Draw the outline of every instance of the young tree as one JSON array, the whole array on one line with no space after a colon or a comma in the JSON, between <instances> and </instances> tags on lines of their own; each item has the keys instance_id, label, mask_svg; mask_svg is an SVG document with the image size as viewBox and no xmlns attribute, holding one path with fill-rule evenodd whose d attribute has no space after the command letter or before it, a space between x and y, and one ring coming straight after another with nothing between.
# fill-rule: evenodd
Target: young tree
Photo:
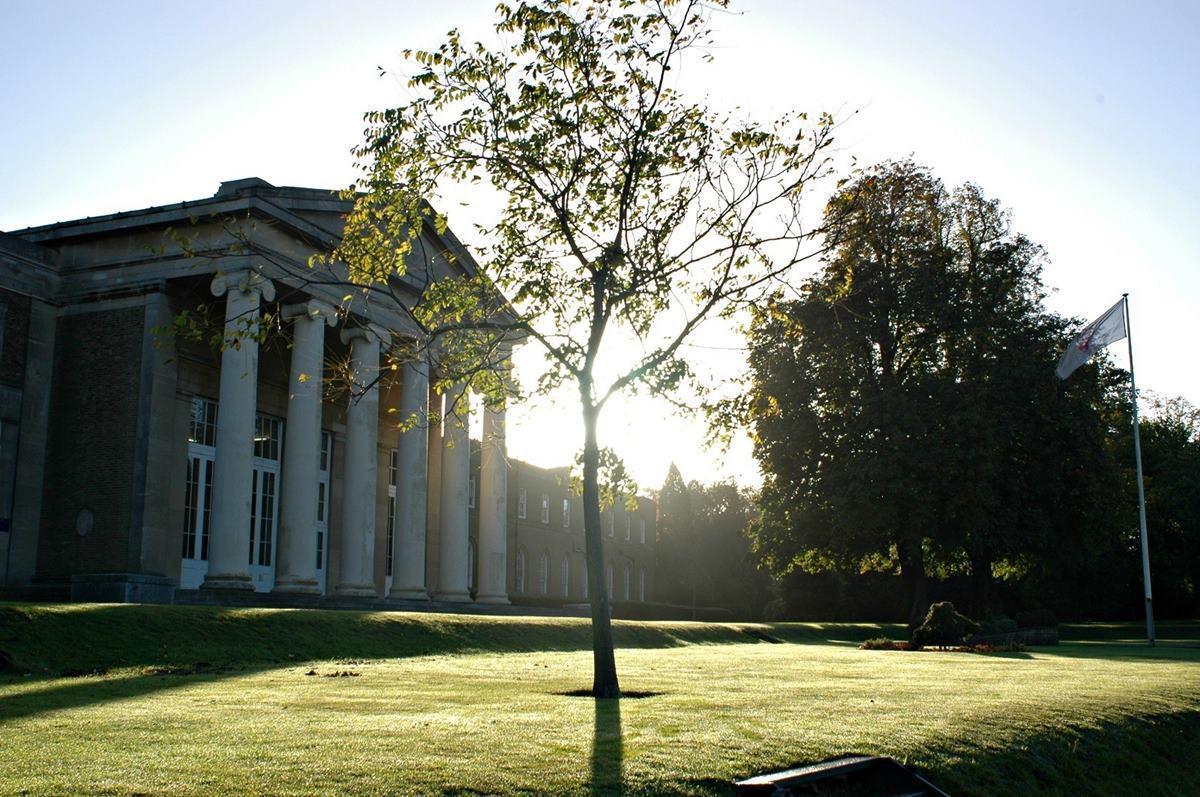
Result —
<instances>
[{"instance_id":1,"label":"young tree","mask_svg":"<svg viewBox=\"0 0 1200 797\"><path fill-rule=\"evenodd\" d=\"M493 360L500 345L515 333L541 346L548 363L535 388L542 393L570 384L577 395L583 427L583 504L594 649L594 696L619 697L603 565L600 511L598 418L614 394L637 389L664 396L696 389L683 344L708 319L729 314L762 297L813 251L799 208L804 187L827 171L832 122L826 115L813 125L800 113L764 125L716 113L678 94L676 80L690 53L703 55L711 39L708 20L726 1L539 0L498 6L500 47L467 43L453 30L437 49L405 52L415 65L406 103L367 115L366 140L356 152L364 168L359 197L335 257L347 263L356 282L371 287L402 275L423 226L447 224L427 203L447 182L488 187L502 202L497 219L478 228L484 241L481 274L430 284L412 311L441 355L441 368L469 372L470 365ZM511 304L499 302L497 290L510 296ZM621 342L636 340L634 355Z\"/></svg>"}]
</instances>

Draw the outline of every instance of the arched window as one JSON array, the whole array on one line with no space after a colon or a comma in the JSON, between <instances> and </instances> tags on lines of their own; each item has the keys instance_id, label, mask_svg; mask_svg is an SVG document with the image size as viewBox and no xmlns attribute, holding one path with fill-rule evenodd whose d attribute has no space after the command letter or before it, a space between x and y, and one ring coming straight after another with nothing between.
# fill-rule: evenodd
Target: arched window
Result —
<instances>
[{"instance_id":1,"label":"arched window","mask_svg":"<svg viewBox=\"0 0 1200 797\"><path fill-rule=\"evenodd\" d=\"M538 579L540 594L545 595L549 593L549 555L544 551L540 556L539 560Z\"/></svg>"},{"instance_id":2,"label":"arched window","mask_svg":"<svg viewBox=\"0 0 1200 797\"><path fill-rule=\"evenodd\" d=\"M518 593L525 593L526 567L526 556L524 548L518 550L515 565L515 591Z\"/></svg>"},{"instance_id":3,"label":"arched window","mask_svg":"<svg viewBox=\"0 0 1200 797\"><path fill-rule=\"evenodd\" d=\"M631 599L631 571L630 567L627 563L624 568L623 590L624 600L629 602Z\"/></svg>"},{"instance_id":4,"label":"arched window","mask_svg":"<svg viewBox=\"0 0 1200 797\"><path fill-rule=\"evenodd\" d=\"M564 554L561 563L561 571L560 576L562 597L565 599L570 597L570 560L569 555Z\"/></svg>"},{"instance_id":5,"label":"arched window","mask_svg":"<svg viewBox=\"0 0 1200 797\"><path fill-rule=\"evenodd\" d=\"M646 601L646 572L644 567L639 567L638 592L638 599L641 603Z\"/></svg>"}]
</instances>

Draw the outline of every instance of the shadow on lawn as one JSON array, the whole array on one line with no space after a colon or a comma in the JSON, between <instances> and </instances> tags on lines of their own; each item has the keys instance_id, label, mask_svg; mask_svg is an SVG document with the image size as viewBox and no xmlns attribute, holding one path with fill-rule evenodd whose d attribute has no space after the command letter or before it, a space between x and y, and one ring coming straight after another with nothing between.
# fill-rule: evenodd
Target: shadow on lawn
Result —
<instances>
[{"instance_id":1,"label":"shadow on lawn","mask_svg":"<svg viewBox=\"0 0 1200 797\"><path fill-rule=\"evenodd\" d=\"M622 795L624 791L622 768L623 764L623 742L620 712L620 699L598 699L594 701L595 713L594 733L591 758L591 772L590 795Z\"/></svg>"},{"instance_id":2,"label":"shadow on lawn","mask_svg":"<svg viewBox=\"0 0 1200 797\"><path fill-rule=\"evenodd\" d=\"M232 677L253 674L271 667L221 670L186 675L164 674L135 675L124 677L86 676L67 679L60 678L48 679L10 678L0 679L0 688L7 685L33 687L16 693L0 696L0 724L49 712L83 707L144 696L187 686L210 683Z\"/></svg>"},{"instance_id":3,"label":"shadow on lawn","mask_svg":"<svg viewBox=\"0 0 1200 797\"><path fill-rule=\"evenodd\" d=\"M1100 794L1174 797L1180 794L1195 794L1195 773L1200 767L1200 712L1183 712L1102 720L1085 726L1067 725L1023 735L1016 744L998 746L981 740L974 744L963 740L951 745L934 744L921 756L929 766L918 768L942 788L960 797L1002 797L1033 794L1056 795Z\"/></svg>"},{"instance_id":4,"label":"shadow on lawn","mask_svg":"<svg viewBox=\"0 0 1200 797\"><path fill-rule=\"evenodd\" d=\"M216 666L286 666L289 662L334 659L387 659L484 651L508 653L591 650L591 632L586 622L527 617L488 617L409 612L359 612L317 609L257 609L186 606L108 605L80 607L42 607L0 603L0 651L5 651L20 667L40 675L79 671L182 665L206 660ZM815 631L810 627L786 627L770 634L746 624L719 625L654 623L616 623L613 632L621 648L668 648L691 644L754 644L782 640L821 644L834 630Z\"/></svg>"},{"instance_id":5,"label":"shadow on lawn","mask_svg":"<svg viewBox=\"0 0 1200 797\"><path fill-rule=\"evenodd\" d=\"M1089 659L1101 659L1160 663L1181 662L1193 662L1200 663L1200 644L1192 642L1160 642L1152 648L1143 642L1117 642L1096 640L1083 642L1070 641L1051 647L1032 648L1033 652L1068 658Z\"/></svg>"}]
</instances>

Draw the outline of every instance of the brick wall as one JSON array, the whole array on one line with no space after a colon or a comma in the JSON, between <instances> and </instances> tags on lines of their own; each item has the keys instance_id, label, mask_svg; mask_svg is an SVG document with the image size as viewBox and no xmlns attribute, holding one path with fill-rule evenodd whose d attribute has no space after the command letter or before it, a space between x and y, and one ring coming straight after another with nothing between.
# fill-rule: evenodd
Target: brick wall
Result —
<instances>
[{"instance_id":1,"label":"brick wall","mask_svg":"<svg viewBox=\"0 0 1200 797\"><path fill-rule=\"evenodd\" d=\"M0 384L18 389L23 388L25 376L25 362L28 344L28 333L30 302L29 298L23 295L0 289L0 304L3 308L3 324L2 337L3 345L0 349Z\"/></svg>"},{"instance_id":2,"label":"brick wall","mask_svg":"<svg viewBox=\"0 0 1200 797\"><path fill-rule=\"evenodd\" d=\"M129 535L133 514L134 486L133 481L145 308L138 306L59 317L44 498L38 557L38 578L59 579L78 573L127 571L130 567ZM76 516L85 507L93 513L94 527L85 537L76 533Z\"/></svg>"}]
</instances>

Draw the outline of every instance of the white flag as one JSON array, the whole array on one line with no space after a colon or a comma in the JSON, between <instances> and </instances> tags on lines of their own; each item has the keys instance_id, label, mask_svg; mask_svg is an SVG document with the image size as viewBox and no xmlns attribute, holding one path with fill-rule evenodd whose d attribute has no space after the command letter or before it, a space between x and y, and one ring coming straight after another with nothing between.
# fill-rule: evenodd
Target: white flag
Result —
<instances>
[{"instance_id":1,"label":"white flag","mask_svg":"<svg viewBox=\"0 0 1200 797\"><path fill-rule=\"evenodd\" d=\"M1074 371L1089 360L1093 353L1109 345L1126 337L1125 308L1124 301L1122 299L1097 319L1086 326L1072 342L1059 360L1055 373L1061 379L1065 379Z\"/></svg>"}]
</instances>

